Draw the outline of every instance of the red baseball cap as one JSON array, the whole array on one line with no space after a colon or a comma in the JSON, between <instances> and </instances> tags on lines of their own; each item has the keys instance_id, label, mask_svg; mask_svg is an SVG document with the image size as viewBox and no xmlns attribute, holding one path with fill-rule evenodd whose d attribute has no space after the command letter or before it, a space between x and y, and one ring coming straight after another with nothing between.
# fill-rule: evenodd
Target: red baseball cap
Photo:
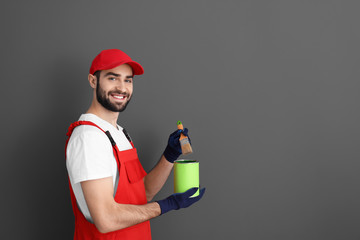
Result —
<instances>
[{"instance_id":1,"label":"red baseball cap","mask_svg":"<svg viewBox=\"0 0 360 240\"><path fill-rule=\"evenodd\" d=\"M132 60L127 54L122 51L118 49L109 49L101 51L97 56L96 56L92 62L89 73L92 74L99 70L105 70L114 68L123 64L128 64L132 67L134 76L135 75L142 75L144 72L143 67L138 63Z\"/></svg>"}]
</instances>

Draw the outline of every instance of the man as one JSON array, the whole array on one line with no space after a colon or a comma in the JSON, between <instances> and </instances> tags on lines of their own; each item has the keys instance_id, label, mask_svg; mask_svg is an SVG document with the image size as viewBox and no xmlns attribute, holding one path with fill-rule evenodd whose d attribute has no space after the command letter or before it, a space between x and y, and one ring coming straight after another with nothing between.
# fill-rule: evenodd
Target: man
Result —
<instances>
[{"instance_id":1,"label":"man","mask_svg":"<svg viewBox=\"0 0 360 240\"><path fill-rule=\"evenodd\" d=\"M72 204L75 217L75 230L74 239L121 239L142 240L151 239L150 225L149 220L169 211L187 207L199 200L203 195L206 189L201 189L198 197L191 197L198 189L193 188L184 193L174 194L163 200L150 202L163 186L167 179L173 167L173 163L181 154L179 138L181 132L188 136L188 130L178 130L170 135L164 153L156 165L147 175L140 163L134 145L125 130L116 123L120 112L124 111L132 96L134 75L140 75L144 72L142 66L119 49L109 49L103 51L95 57L92 63L88 77L90 85L93 89L93 99L90 107L86 113L81 115L79 121L72 124L69 128L66 146L66 164L69 176Z\"/></svg>"}]
</instances>

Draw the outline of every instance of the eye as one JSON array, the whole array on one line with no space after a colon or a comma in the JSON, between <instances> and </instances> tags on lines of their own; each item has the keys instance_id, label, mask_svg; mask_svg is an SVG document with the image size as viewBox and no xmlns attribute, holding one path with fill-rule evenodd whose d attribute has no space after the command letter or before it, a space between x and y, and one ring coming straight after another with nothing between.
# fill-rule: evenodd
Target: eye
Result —
<instances>
[{"instance_id":1,"label":"eye","mask_svg":"<svg viewBox=\"0 0 360 240\"><path fill-rule=\"evenodd\" d=\"M128 83L132 83L133 80L131 79L126 79L125 81Z\"/></svg>"}]
</instances>

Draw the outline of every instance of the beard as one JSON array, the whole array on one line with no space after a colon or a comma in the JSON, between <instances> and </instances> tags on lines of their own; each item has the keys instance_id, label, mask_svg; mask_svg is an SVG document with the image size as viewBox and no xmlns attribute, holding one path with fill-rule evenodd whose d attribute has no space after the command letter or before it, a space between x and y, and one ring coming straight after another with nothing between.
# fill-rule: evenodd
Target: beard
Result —
<instances>
[{"instance_id":1,"label":"beard","mask_svg":"<svg viewBox=\"0 0 360 240\"><path fill-rule=\"evenodd\" d=\"M131 96L127 93L116 90L110 91L107 93L100 87L99 82L98 80L97 82L97 86L96 93L97 101L106 109L113 112L123 112L126 108L131 99ZM116 94L124 94L128 100L126 102L122 103L112 103L110 100L109 96L110 96L115 93Z\"/></svg>"}]
</instances>

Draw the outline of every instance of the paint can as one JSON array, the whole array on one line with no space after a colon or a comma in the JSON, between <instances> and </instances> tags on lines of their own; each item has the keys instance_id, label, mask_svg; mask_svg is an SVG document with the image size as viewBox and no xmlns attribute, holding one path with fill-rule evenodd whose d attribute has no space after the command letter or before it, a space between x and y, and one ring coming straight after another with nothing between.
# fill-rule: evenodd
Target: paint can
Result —
<instances>
[{"instance_id":1,"label":"paint can","mask_svg":"<svg viewBox=\"0 0 360 240\"><path fill-rule=\"evenodd\" d=\"M181 160L176 160L174 163L174 192L177 193L182 193L190 189L191 188L195 187L199 188L199 162L195 160L179 159ZM199 189L195 194L190 197L195 197L199 195Z\"/></svg>"}]
</instances>

